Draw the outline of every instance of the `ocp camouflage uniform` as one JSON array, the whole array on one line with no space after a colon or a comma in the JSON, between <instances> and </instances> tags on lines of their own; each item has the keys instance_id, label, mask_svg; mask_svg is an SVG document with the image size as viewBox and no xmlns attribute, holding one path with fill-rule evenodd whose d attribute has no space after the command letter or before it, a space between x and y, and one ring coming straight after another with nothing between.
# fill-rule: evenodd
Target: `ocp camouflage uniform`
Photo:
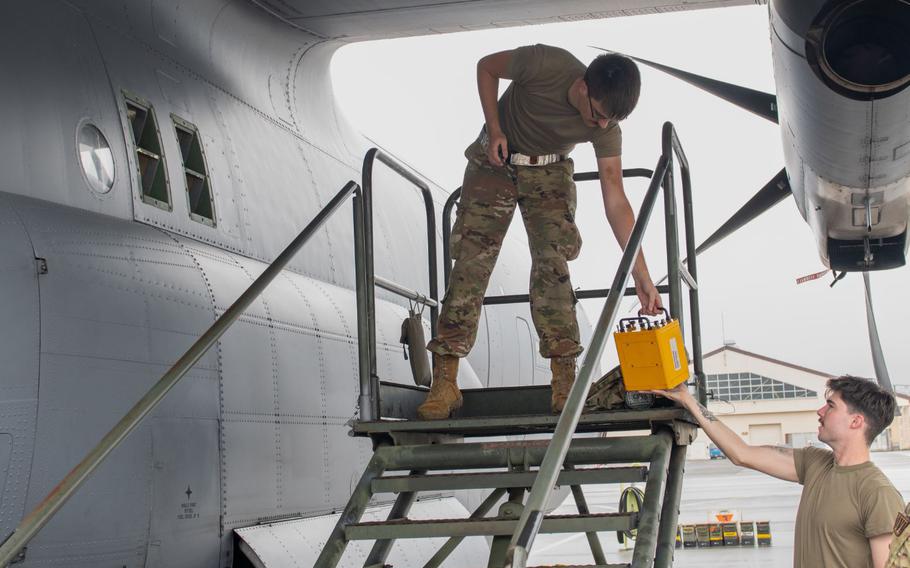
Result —
<instances>
[{"instance_id":1,"label":"ocp camouflage uniform","mask_svg":"<svg viewBox=\"0 0 910 568\"><path fill-rule=\"evenodd\" d=\"M623 408L625 404L625 389L622 377L621 368L616 366L591 385L584 407L584 412L595 412Z\"/></svg>"},{"instance_id":2,"label":"ocp camouflage uniform","mask_svg":"<svg viewBox=\"0 0 910 568\"><path fill-rule=\"evenodd\" d=\"M488 161L479 139L467 148L465 155L468 159L456 221L452 233L450 253L455 261L438 323L437 337L429 343L428 350L441 355L467 356L475 341L482 302L505 235L517 204L520 209L527 233L532 260L530 291L532 318L540 339L539 352L545 358L574 356L582 352L575 309L575 300L567 262L578 257L582 239L575 224L576 194L573 180L574 164L570 158L545 166L493 166Z\"/></svg>"},{"instance_id":3,"label":"ocp camouflage uniform","mask_svg":"<svg viewBox=\"0 0 910 568\"><path fill-rule=\"evenodd\" d=\"M910 568L910 504L908 504L903 512L899 513L895 521L893 532L894 534L890 547L889 557L887 562L885 568Z\"/></svg>"}]
</instances>

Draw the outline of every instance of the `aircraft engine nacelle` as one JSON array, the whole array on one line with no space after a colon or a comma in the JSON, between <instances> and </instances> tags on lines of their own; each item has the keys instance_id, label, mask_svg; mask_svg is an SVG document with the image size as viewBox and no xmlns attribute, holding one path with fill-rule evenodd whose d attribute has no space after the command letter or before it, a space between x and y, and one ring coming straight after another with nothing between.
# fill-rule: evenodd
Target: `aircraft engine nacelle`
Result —
<instances>
[{"instance_id":1,"label":"aircraft engine nacelle","mask_svg":"<svg viewBox=\"0 0 910 568\"><path fill-rule=\"evenodd\" d=\"M797 205L816 236L820 257L832 269L849 271L887 269L906 263L908 217L910 213L910 88L910 6L899 0L773 0L770 7L771 33L779 115L787 170Z\"/></svg>"}]
</instances>

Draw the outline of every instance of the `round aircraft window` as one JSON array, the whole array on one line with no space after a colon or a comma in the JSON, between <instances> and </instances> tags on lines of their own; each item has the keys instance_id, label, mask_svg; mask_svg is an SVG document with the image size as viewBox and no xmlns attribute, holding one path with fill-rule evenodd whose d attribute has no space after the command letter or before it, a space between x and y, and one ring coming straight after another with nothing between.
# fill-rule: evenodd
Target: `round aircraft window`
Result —
<instances>
[{"instance_id":1,"label":"round aircraft window","mask_svg":"<svg viewBox=\"0 0 910 568\"><path fill-rule=\"evenodd\" d=\"M106 194L111 190L114 180L114 160L112 151L105 137L97 127L87 122L80 129L78 135L78 153L83 172L91 189L97 193Z\"/></svg>"}]
</instances>

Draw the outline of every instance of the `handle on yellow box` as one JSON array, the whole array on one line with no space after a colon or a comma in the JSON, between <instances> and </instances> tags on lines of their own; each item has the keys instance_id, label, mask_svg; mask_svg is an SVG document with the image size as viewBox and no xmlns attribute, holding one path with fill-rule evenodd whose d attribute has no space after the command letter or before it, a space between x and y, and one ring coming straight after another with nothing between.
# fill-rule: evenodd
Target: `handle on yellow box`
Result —
<instances>
[{"instance_id":1,"label":"handle on yellow box","mask_svg":"<svg viewBox=\"0 0 910 568\"><path fill-rule=\"evenodd\" d=\"M662 308L659 308L664 314L666 320L669 321L672 319L669 314L666 308L660 307ZM641 309L639 309L638 314L639 318L644 318L643 314ZM654 316L657 317L659 316Z\"/></svg>"},{"instance_id":2,"label":"handle on yellow box","mask_svg":"<svg viewBox=\"0 0 910 568\"><path fill-rule=\"evenodd\" d=\"M620 319L619 324L618 331L623 332L629 331L632 326L631 324L634 322L640 322L639 329L648 329L650 326L650 321L645 317L640 316L638 317L634 317L624 318Z\"/></svg>"}]
</instances>

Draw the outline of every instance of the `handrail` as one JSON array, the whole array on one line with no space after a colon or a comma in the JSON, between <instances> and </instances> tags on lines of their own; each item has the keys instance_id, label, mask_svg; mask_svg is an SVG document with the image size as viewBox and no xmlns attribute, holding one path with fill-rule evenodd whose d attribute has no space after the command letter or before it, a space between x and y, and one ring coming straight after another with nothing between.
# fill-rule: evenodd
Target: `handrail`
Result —
<instances>
[{"instance_id":1,"label":"handrail","mask_svg":"<svg viewBox=\"0 0 910 568\"><path fill-rule=\"evenodd\" d=\"M413 290L404 287L394 282L378 276L373 276L376 286L410 300L418 304L422 304L432 308L440 306L438 301Z\"/></svg>"},{"instance_id":2,"label":"handrail","mask_svg":"<svg viewBox=\"0 0 910 568\"><path fill-rule=\"evenodd\" d=\"M179 359L170 369L123 417L85 457L19 524L14 531L0 546L0 567L6 567L110 454L161 401L164 397L241 315L285 267L292 258L335 212L347 198L360 193L360 188L356 182L349 181L285 249L246 290Z\"/></svg>"},{"instance_id":3,"label":"handrail","mask_svg":"<svg viewBox=\"0 0 910 568\"><path fill-rule=\"evenodd\" d=\"M429 298L433 302L425 302L430 308L431 335L435 336L439 309L435 212L432 194L427 183L398 161L375 147L366 152L362 170L362 208L355 207L355 217L354 221L357 277L358 335L360 378L360 420L367 421L380 417L379 382L376 353L375 285L409 299L424 297L395 283L375 276L374 264L372 195L373 191L373 166L377 159L405 179L420 189L426 210ZM359 210L361 217L357 217Z\"/></svg>"},{"instance_id":4,"label":"handrail","mask_svg":"<svg viewBox=\"0 0 910 568\"><path fill-rule=\"evenodd\" d=\"M483 305L498 305L522 303L528 303L530 300L530 294L514 294L512 295L486 296L483 301ZM608 288L603 289L577 290L574 293L576 300L607 298L611 290ZM666 285L657 285L656 287L659 293L665 294L670 292L670 286ZM623 296L637 296L637 290L633 287L627 287Z\"/></svg>"},{"instance_id":5,"label":"handrail","mask_svg":"<svg viewBox=\"0 0 910 568\"><path fill-rule=\"evenodd\" d=\"M424 202L427 224L428 283L430 290L429 299L438 301L438 283L436 237L435 207L432 194L427 183L401 163L377 148L372 148L366 154L363 167L363 180L364 206L370 228L372 228L372 170L376 158L405 179L420 189ZM431 328L434 336L439 307L430 305L431 311ZM367 236L369 247L369 255L372 259L372 234Z\"/></svg>"},{"instance_id":6,"label":"handrail","mask_svg":"<svg viewBox=\"0 0 910 568\"><path fill-rule=\"evenodd\" d=\"M669 162L668 158L662 154L659 161L623 254L608 296L582 363L579 374L572 387L555 429L554 434L510 543L507 561L514 568L524 568L530 548L543 520L543 512L550 489L554 486L580 416L596 364L599 360L605 346L609 331L618 312L621 299L631 272L631 267L640 249L643 235Z\"/></svg>"},{"instance_id":7,"label":"handrail","mask_svg":"<svg viewBox=\"0 0 910 568\"><path fill-rule=\"evenodd\" d=\"M679 158L685 184L689 183L688 164L671 123L667 122L663 126L662 139L662 152L625 248L607 298L588 348L585 354L578 376L571 389L549 445L508 548L507 565L513 568L524 568L532 545L543 519L543 510L550 492L555 484L579 420L595 369L605 347L609 333L617 316L634 261L638 255L647 226L659 191L663 190L665 194L673 191L672 169L674 152ZM671 308L678 303L678 271L676 272L677 286L671 285ZM669 232L671 224L675 231L675 211L669 210L665 212ZM678 250L668 251L668 263L678 264ZM675 203L665 196L665 203L671 206ZM681 317L678 311L672 317Z\"/></svg>"},{"instance_id":8,"label":"handrail","mask_svg":"<svg viewBox=\"0 0 910 568\"><path fill-rule=\"evenodd\" d=\"M462 187L458 187L449 197L444 205L442 214L443 228L443 258L444 288L448 288L452 265L450 250L451 228L452 228L451 217L452 210L460 198L462 191ZM653 171L645 168L622 169L623 178L638 177L651 178L653 175ZM573 174L573 181L594 181L599 180L599 172L595 171L576 173Z\"/></svg>"},{"instance_id":9,"label":"handrail","mask_svg":"<svg viewBox=\"0 0 910 568\"><path fill-rule=\"evenodd\" d=\"M698 280L696 244L694 233L694 212L689 164L674 130L672 134L674 148L680 158L680 164L682 180L684 215L684 228L686 241L687 261L687 273L697 284ZM707 391L706 378L703 368L703 355L702 348L698 289L689 287L689 296L691 320L691 330L694 372L696 380L696 391L699 402L703 405L707 405Z\"/></svg>"}]
</instances>

